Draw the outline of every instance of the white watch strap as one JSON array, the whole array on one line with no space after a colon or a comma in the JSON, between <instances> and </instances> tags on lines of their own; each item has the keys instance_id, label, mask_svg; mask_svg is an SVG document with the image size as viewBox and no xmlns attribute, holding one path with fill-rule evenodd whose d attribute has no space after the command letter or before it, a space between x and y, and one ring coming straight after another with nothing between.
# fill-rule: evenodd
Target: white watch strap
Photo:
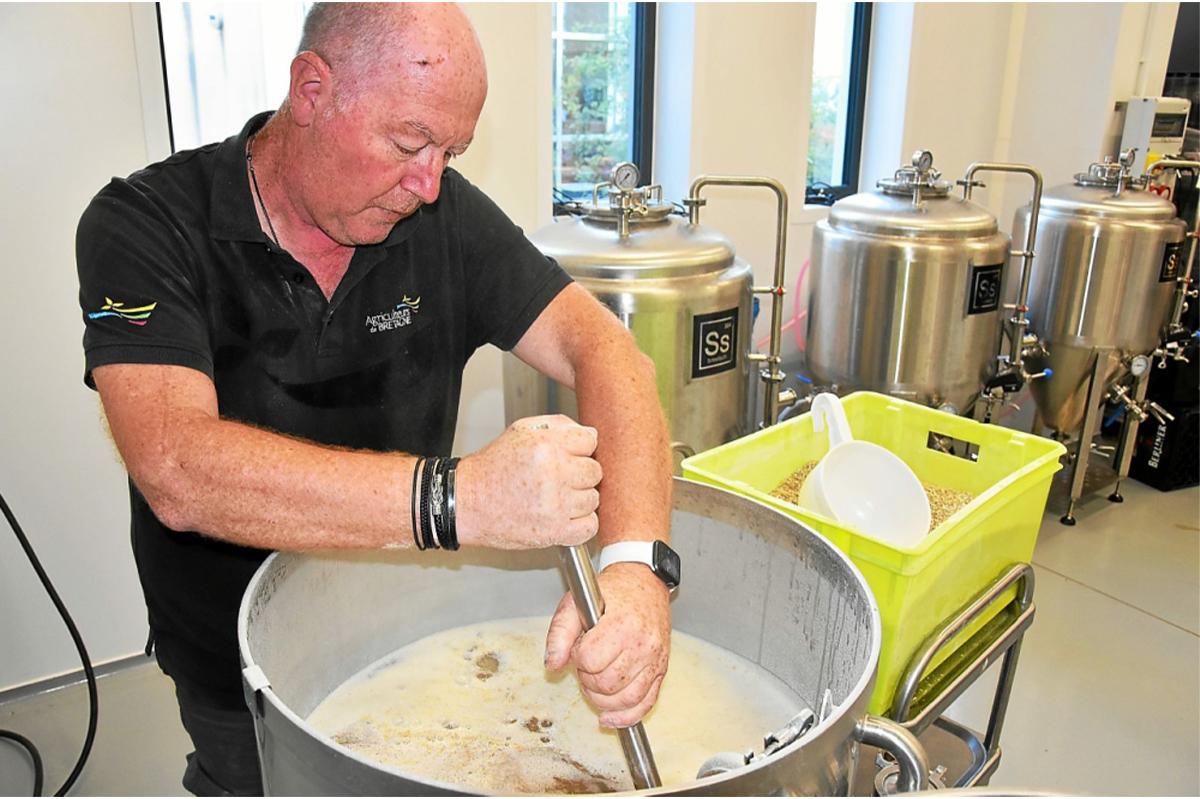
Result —
<instances>
[{"instance_id":1,"label":"white watch strap","mask_svg":"<svg viewBox=\"0 0 1200 799\"><path fill-rule=\"evenodd\" d=\"M621 562L631 562L642 563L654 569L653 557L654 541L624 541L608 545L601 550L597 569L597 573L602 572L607 566Z\"/></svg>"}]
</instances>

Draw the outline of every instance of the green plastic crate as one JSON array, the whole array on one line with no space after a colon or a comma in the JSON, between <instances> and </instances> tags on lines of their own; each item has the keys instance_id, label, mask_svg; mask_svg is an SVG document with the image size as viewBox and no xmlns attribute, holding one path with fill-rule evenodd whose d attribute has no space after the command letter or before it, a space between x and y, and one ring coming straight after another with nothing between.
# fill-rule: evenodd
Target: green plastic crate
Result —
<instances>
[{"instance_id":1,"label":"green plastic crate","mask_svg":"<svg viewBox=\"0 0 1200 799\"><path fill-rule=\"evenodd\" d=\"M976 498L932 531L917 547L902 550L840 526L834 521L770 496L770 492L804 463L821 458L828 449L827 432L814 433L812 414L806 414L683 460L683 476L743 494L792 515L829 539L854 561L875 593L882 617L883 637L878 677L869 710L882 715L890 711L899 680L919 645L939 626L1014 563L1031 561L1053 475L1060 469L1065 447L1051 440L963 418L892 397L860 391L842 399L855 438L881 445L905 461L922 481L976 494ZM978 446L976 461L930 448L930 432ZM975 623L962 631L931 665L935 667L1008 603L999 601Z\"/></svg>"}]
</instances>

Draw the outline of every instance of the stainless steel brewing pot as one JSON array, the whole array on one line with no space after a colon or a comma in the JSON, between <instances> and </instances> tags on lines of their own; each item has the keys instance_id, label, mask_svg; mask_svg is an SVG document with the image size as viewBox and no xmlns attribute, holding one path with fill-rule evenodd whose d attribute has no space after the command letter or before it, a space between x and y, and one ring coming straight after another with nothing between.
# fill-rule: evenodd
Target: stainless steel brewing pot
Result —
<instances>
[{"instance_id":1,"label":"stainless steel brewing pot","mask_svg":"<svg viewBox=\"0 0 1200 799\"><path fill-rule=\"evenodd\" d=\"M1117 164L1096 163L1070 183L1044 193L1037 225L1037 251L1032 263L1029 302L1030 331L1039 337L1042 348L1031 351L1027 360L1031 372L1050 367L1054 376L1029 384L1043 422L1053 430L1067 435L1079 429L1084 417L1089 382L1097 352L1108 361L1103 377L1106 385L1123 378L1133 357L1156 350L1169 319L1185 228L1171 202L1145 190ZM1028 226L1029 206L1016 211L1013 234L1020 239ZM1008 286L1005 294L1015 294L1015 287Z\"/></svg>"},{"instance_id":2,"label":"stainless steel brewing pot","mask_svg":"<svg viewBox=\"0 0 1200 799\"><path fill-rule=\"evenodd\" d=\"M529 239L613 312L633 334L641 350L655 363L658 392L678 459L713 447L749 432L751 412L748 403L749 366L745 355L751 346L751 268L736 256L732 244L718 232L670 215L670 204L644 204L642 214L625 217L598 203L583 217L564 217L532 234ZM529 416L558 412L578 419L574 393L543 376L508 353L503 358L506 423Z\"/></svg>"},{"instance_id":3,"label":"stainless steel brewing pot","mask_svg":"<svg viewBox=\"0 0 1200 799\"><path fill-rule=\"evenodd\" d=\"M323 699L348 678L397 649L440 630L491 620L525 616L553 609L565 590L555 552L458 551L314 555L282 552L269 557L249 584L240 609L238 637L248 702L254 716L265 789L270 795L417 795L466 793L466 787L422 781L421 777L367 761L312 729L304 719ZM682 558L685 579L673 601L674 626L768 668L816 711L827 688L835 704L828 716L796 742L733 771L647 792L697 795L846 794L860 741L893 748L915 786L928 769L915 738L894 724L865 715L880 652L881 622L874 598L857 568L826 540L792 518L724 490L676 478L674 489L673 544ZM764 734L781 728L789 719L762 718Z\"/></svg>"},{"instance_id":4,"label":"stainless steel brewing pot","mask_svg":"<svg viewBox=\"0 0 1200 799\"><path fill-rule=\"evenodd\" d=\"M810 294L804 362L809 376L819 385L836 386L839 391L872 390L936 406L947 405L964 412L994 369L1001 328L1000 290L1009 259L1010 237L999 231L996 219L982 207L950 194L950 186L932 166L932 155L919 151L911 166L899 168L892 179L879 181L879 191L859 193L834 203L827 219L816 224L808 278Z\"/></svg>"}]
</instances>

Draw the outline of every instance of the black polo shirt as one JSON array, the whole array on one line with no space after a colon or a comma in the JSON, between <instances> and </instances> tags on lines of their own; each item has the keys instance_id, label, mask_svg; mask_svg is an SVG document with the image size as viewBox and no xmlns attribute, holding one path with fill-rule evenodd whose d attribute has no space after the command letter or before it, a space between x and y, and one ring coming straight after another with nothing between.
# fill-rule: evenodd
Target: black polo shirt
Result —
<instances>
[{"instance_id":1,"label":"black polo shirt","mask_svg":"<svg viewBox=\"0 0 1200 799\"><path fill-rule=\"evenodd\" d=\"M114 363L169 364L197 369L214 380L221 418L244 422L331 445L426 454L450 453L464 366L474 350L487 343L509 350L570 279L554 262L541 255L494 203L453 169L445 170L439 200L396 224L384 243L357 248L341 283L328 302L305 267L271 244L260 227L246 177L245 140L271 116L268 112L250 120L240 134L220 143L180 153L103 188L85 211L76 237L88 386L93 368ZM133 547L160 659L167 672L199 684L242 707L236 638L236 612L248 579L268 553L166 528L130 483Z\"/></svg>"}]
</instances>

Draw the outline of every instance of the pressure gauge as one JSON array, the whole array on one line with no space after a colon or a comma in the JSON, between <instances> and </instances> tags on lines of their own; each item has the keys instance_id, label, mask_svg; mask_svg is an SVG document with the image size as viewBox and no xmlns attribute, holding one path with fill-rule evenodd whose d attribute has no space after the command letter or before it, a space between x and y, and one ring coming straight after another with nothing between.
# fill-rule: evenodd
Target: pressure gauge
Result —
<instances>
[{"instance_id":1,"label":"pressure gauge","mask_svg":"<svg viewBox=\"0 0 1200 799\"><path fill-rule=\"evenodd\" d=\"M1150 358L1144 355L1137 355L1130 360L1130 371L1134 377L1140 377L1150 368L1151 362Z\"/></svg>"},{"instance_id":2,"label":"pressure gauge","mask_svg":"<svg viewBox=\"0 0 1200 799\"><path fill-rule=\"evenodd\" d=\"M618 164L613 168L611 182L619 189L623 191L631 191L637 188L640 180L640 172L635 164L628 162L623 162Z\"/></svg>"},{"instance_id":3,"label":"pressure gauge","mask_svg":"<svg viewBox=\"0 0 1200 799\"><path fill-rule=\"evenodd\" d=\"M933 161L933 154L927 150L914 151L912 162L919 172L926 172L932 167Z\"/></svg>"}]
</instances>

